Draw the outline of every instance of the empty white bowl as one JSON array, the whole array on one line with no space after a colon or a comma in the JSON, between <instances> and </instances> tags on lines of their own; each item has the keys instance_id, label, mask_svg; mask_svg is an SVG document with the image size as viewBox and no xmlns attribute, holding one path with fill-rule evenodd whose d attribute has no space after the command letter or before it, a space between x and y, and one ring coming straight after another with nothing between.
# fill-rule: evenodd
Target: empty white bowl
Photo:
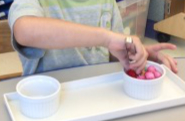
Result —
<instances>
[{"instance_id":1,"label":"empty white bowl","mask_svg":"<svg viewBox=\"0 0 185 121\"><path fill-rule=\"evenodd\" d=\"M158 97L161 94L163 82L166 74L166 71L163 66L157 63L151 61L147 61L147 63L146 67L152 65L163 75L160 77L155 79L145 80L134 78L130 76L124 71L123 72L123 80L124 92L129 96L133 98L145 100L153 99Z\"/></svg>"},{"instance_id":2,"label":"empty white bowl","mask_svg":"<svg viewBox=\"0 0 185 121\"><path fill-rule=\"evenodd\" d=\"M32 76L25 78L18 83L16 87L16 90L19 96L19 101L21 112L26 116L32 118L43 118L48 117L55 113L58 109L60 104L60 94L61 86L59 82L54 78L47 76Z\"/></svg>"}]
</instances>

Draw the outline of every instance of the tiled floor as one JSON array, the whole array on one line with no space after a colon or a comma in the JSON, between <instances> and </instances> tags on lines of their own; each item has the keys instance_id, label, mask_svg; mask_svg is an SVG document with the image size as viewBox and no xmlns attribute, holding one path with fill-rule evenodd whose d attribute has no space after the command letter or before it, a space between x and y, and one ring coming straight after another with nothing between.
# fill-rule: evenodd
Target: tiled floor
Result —
<instances>
[{"instance_id":1,"label":"tiled floor","mask_svg":"<svg viewBox=\"0 0 185 121\"><path fill-rule=\"evenodd\" d=\"M161 51L173 57L185 57L185 40L173 37L171 37L171 40L167 43L171 43L176 45L177 47L177 49L175 50L167 50ZM154 44L158 43L158 41L153 39L148 38L144 38L146 39L142 40L143 44L147 45Z\"/></svg>"}]
</instances>

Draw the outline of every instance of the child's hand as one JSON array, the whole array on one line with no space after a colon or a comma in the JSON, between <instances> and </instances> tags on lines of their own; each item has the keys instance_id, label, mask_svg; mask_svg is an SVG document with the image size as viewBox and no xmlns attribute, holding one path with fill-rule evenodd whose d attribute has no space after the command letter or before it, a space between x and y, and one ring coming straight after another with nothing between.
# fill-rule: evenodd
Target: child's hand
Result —
<instances>
[{"instance_id":1,"label":"child's hand","mask_svg":"<svg viewBox=\"0 0 185 121\"><path fill-rule=\"evenodd\" d=\"M144 68L146 64L147 57L148 55L142 44L143 43L141 43L139 38L134 36L131 36L133 41L133 45L134 43L136 53L133 55L134 54L129 55L129 57L128 59L127 52L125 43L125 39L126 37L124 35L120 34L116 34L114 33L111 40L110 40L108 44L108 48L112 55L116 57L118 59L125 69L132 69L136 70L136 73L140 73ZM134 63L129 63L129 59L134 60Z\"/></svg>"},{"instance_id":2,"label":"child's hand","mask_svg":"<svg viewBox=\"0 0 185 121\"><path fill-rule=\"evenodd\" d=\"M157 62L162 63L172 70L174 73L177 73L178 69L177 71L177 62L171 57L167 55L160 52L160 51L165 49L169 49L173 50L176 49L176 46L172 44L162 43L161 44L157 44L148 46L145 46L146 49L149 55L149 59Z\"/></svg>"}]
</instances>

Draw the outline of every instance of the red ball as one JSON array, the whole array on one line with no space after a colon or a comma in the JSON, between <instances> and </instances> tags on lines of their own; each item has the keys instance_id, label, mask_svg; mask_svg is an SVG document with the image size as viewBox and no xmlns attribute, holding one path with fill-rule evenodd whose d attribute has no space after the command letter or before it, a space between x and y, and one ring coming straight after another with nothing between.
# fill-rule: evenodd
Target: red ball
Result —
<instances>
[{"instance_id":1,"label":"red ball","mask_svg":"<svg viewBox=\"0 0 185 121\"><path fill-rule=\"evenodd\" d=\"M131 69L126 72L129 76L136 78L138 77L136 76L138 76L134 70Z\"/></svg>"}]
</instances>

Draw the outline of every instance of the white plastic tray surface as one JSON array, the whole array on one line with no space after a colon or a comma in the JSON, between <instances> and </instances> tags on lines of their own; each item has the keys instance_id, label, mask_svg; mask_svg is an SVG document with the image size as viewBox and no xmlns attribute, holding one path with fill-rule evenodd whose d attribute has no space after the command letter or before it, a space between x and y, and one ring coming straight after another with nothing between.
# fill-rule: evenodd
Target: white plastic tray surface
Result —
<instances>
[{"instance_id":1,"label":"white plastic tray surface","mask_svg":"<svg viewBox=\"0 0 185 121\"><path fill-rule=\"evenodd\" d=\"M67 82L61 84L62 87L61 102L58 112L50 117L42 119L32 119L25 116L20 112L19 105L18 97L16 92L4 94L4 99L9 113L13 121L64 121L68 120L81 121L86 121L105 120L123 117L162 109L176 106L180 105L185 104L185 82L165 67L167 71L167 75L164 82L163 89L161 94L158 98L151 100L139 100L131 98L124 93L123 88L123 77L121 72L105 75L89 78L78 80Z\"/></svg>"}]
</instances>

